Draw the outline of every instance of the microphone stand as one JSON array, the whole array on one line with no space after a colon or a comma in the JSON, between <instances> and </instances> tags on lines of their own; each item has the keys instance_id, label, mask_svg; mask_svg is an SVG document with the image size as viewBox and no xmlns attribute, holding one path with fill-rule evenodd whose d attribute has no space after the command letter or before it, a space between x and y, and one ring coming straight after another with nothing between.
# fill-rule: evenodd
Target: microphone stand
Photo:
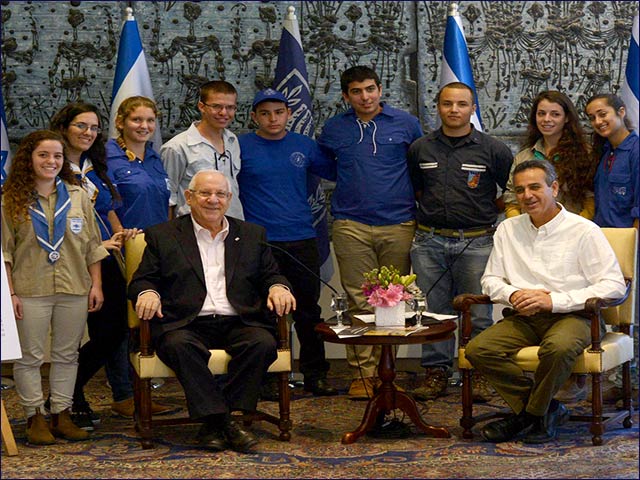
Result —
<instances>
[{"instance_id":1,"label":"microphone stand","mask_svg":"<svg viewBox=\"0 0 640 480\"><path fill-rule=\"evenodd\" d=\"M290 258L300 266L304 268L310 275L324 284L332 291L338 295L338 291L324 280L298 259L290 253L284 249L268 242L260 241L259 243L281 252ZM296 373L293 373L293 368L289 376L289 385L291 389L297 386L303 386L304 382L300 378L298 373L298 378L296 378ZM289 325L289 336L291 340L293 337L293 321ZM294 352L293 345L291 345L291 363L293 366L294 360Z\"/></svg>"}]
</instances>

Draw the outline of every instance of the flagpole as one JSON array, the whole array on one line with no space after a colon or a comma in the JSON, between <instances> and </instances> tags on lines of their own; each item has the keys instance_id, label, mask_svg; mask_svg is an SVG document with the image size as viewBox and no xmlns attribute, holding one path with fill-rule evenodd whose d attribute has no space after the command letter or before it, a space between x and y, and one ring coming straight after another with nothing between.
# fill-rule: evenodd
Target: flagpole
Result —
<instances>
[{"instance_id":1,"label":"flagpole","mask_svg":"<svg viewBox=\"0 0 640 480\"><path fill-rule=\"evenodd\" d=\"M451 2L449 6L446 21L445 35L442 53L442 62L441 69L440 88L444 87L447 83L458 82L463 83L468 86L473 90L475 99L476 109L475 113L471 116L471 122L477 130L482 131L483 130L479 103L466 41L457 2ZM440 118L438 117L437 121L440 126Z\"/></svg>"},{"instance_id":2,"label":"flagpole","mask_svg":"<svg viewBox=\"0 0 640 480\"><path fill-rule=\"evenodd\" d=\"M122 27L118 50L112 97L112 101L109 126L109 137L116 138L118 134L115 124L117 110L124 99L134 96L143 96L155 101L152 87L141 38L132 7L128 5L125 9L125 19ZM162 144L162 139L159 125L157 125L152 141L154 150L159 151Z\"/></svg>"},{"instance_id":3,"label":"flagpole","mask_svg":"<svg viewBox=\"0 0 640 480\"><path fill-rule=\"evenodd\" d=\"M639 20L640 14L636 13L633 23L625 73L623 82L618 94L625 104L626 108L626 112L634 130L638 131L640 124L640 114L639 110L640 98L640 77L639 64L640 60L639 41Z\"/></svg>"}]
</instances>

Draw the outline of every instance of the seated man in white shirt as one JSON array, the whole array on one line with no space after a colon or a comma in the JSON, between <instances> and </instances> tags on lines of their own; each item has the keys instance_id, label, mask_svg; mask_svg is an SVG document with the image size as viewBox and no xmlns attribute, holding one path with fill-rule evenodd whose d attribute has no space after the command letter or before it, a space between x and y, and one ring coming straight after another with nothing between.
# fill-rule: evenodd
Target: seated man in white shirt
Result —
<instances>
[{"instance_id":1,"label":"seated man in white shirt","mask_svg":"<svg viewBox=\"0 0 640 480\"><path fill-rule=\"evenodd\" d=\"M522 436L525 443L543 443L555 439L557 426L568 419L568 409L553 397L570 375L576 359L591 342L590 322L582 313L586 299L592 297L621 298L625 292L625 282L613 250L598 226L590 221L566 211L555 199L559 186L553 165L543 160L531 160L518 165L514 171L515 194L522 211L527 214L507 219L499 225L494 238L494 246L481 281L483 290L495 302L509 305L513 313L470 340L465 355L473 365L494 387L514 412L510 417L489 423L481 430L485 440L498 443ZM511 359L521 348L538 344L540 363L532 380Z\"/></svg>"}]
</instances>

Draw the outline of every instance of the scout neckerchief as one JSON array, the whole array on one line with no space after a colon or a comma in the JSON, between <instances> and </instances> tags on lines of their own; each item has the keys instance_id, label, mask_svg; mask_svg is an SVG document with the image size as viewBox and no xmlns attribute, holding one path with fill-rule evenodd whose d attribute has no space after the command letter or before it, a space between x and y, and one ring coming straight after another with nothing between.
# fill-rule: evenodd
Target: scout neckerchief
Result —
<instances>
[{"instance_id":1,"label":"scout neckerchief","mask_svg":"<svg viewBox=\"0 0 640 480\"><path fill-rule=\"evenodd\" d=\"M63 241L67 223L67 214L71 205L71 201L66 186L59 177L56 177L57 198L55 208L53 221L54 225L53 234L53 240L49 236L49 224L38 198L35 203L29 207L29 212L37 240L40 245L48 254L48 259L51 264L55 263L60 257L59 249Z\"/></svg>"},{"instance_id":2,"label":"scout neckerchief","mask_svg":"<svg viewBox=\"0 0 640 480\"><path fill-rule=\"evenodd\" d=\"M87 176L88 173L94 169L90 158L85 155L81 156L81 167L72 162L69 163L73 172L81 183L82 188L86 193L94 205L99 192L97 187Z\"/></svg>"}]
</instances>

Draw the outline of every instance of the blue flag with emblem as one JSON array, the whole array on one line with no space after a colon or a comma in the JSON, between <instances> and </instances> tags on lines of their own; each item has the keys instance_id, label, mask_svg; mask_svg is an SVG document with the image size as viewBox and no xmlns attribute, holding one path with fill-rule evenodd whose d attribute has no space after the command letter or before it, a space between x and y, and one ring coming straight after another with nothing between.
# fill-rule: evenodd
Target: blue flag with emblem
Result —
<instances>
[{"instance_id":1,"label":"blue flag with emblem","mask_svg":"<svg viewBox=\"0 0 640 480\"><path fill-rule=\"evenodd\" d=\"M314 125L312 113L312 103L306 66L297 19L294 7L288 7L283 26L273 88L281 92L287 97L292 113L287 126L287 130L313 137L314 133ZM313 218L319 249L322 279L328 282L333 275L334 269L330 249L327 215L326 198L319 178L313 175L308 175L308 201L312 208Z\"/></svg>"},{"instance_id":2,"label":"blue flag with emblem","mask_svg":"<svg viewBox=\"0 0 640 480\"><path fill-rule=\"evenodd\" d=\"M471 122L477 130L483 131L479 105L468 50L461 18L458 12L458 6L455 2L450 4L446 24L440 82L440 89L448 83L457 82L461 82L468 86L474 91L475 97L476 108L475 112L471 118Z\"/></svg>"},{"instance_id":3,"label":"blue flag with emblem","mask_svg":"<svg viewBox=\"0 0 640 480\"><path fill-rule=\"evenodd\" d=\"M118 135L115 124L117 110L122 101L131 96L144 96L154 100L150 78L138 26L133 14L133 9L127 6L126 11L127 16L122 29L118 51L116 68L112 94L109 136L115 139ZM161 133L158 125L152 139L154 150L159 151L162 144Z\"/></svg>"},{"instance_id":4,"label":"blue flag with emblem","mask_svg":"<svg viewBox=\"0 0 640 480\"><path fill-rule=\"evenodd\" d=\"M10 147L6 125L7 125L4 107L2 92L0 90L0 102L1 124L1 136L0 140L1 154L1 180L0 185L4 184L10 168L11 156Z\"/></svg>"},{"instance_id":5,"label":"blue flag with emblem","mask_svg":"<svg viewBox=\"0 0 640 480\"><path fill-rule=\"evenodd\" d=\"M634 130L638 131L640 126L639 102L640 96L640 74L639 65L640 61L639 40L639 20L640 14L636 13L633 24L625 73L625 77L619 93L621 98L625 102L627 116L631 122Z\"/></svg>"}]
</instances>

